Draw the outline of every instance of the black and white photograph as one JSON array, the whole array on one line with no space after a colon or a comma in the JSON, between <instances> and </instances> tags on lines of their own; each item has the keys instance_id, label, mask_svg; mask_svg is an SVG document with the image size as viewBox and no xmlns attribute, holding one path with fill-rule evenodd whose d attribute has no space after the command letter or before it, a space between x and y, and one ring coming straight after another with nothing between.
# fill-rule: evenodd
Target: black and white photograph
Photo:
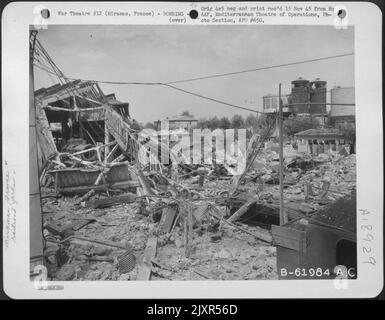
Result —
<instances>
[{"instance_id":1,"label":"black and white photograph","mask_svg":"<svg viewBox=\"0 0 385 320\"><path fill-rule=\"evenodd\" d=\"M37 163L35 181L40 198L31 196L31 242L31 252L36 249L36 258L42 257L49 279L65 281L198 280L332 279L338 271L350 278L357 277L356 212L355 86L354 75L354 27L339 31L331 26L224 26L183 27L165 26L103 26L58 25L30 33L31 57L32 108L36 115L36 141L32 141L31 163Z\"/></svg>"},{"instance_id":2,"label":"black and white photograph","mask_svg":"<svg viewBox=\"0 0 385 320\"><path fill-rule=\"evenodd\" d=\"M7 5L2 16L2 71L3 281L6 295L12 298L64 299L91 298L158 299L341 298L376 297L383 288L383 159L381 35L381 13L375 5L362 3L280 2L208 2L32 3ZM148 313L162 315L156 304Z\"/></svg>"}]
</instances>

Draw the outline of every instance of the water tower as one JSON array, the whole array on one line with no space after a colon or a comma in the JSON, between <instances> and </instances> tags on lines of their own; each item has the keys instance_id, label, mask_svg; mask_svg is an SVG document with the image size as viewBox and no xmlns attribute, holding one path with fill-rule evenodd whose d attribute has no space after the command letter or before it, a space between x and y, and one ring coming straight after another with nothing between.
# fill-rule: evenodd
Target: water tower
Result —
<instances>
[{"instance_id":1,"label":"water tower","mask_svg":"<svg viewBox=\"0 0 385 320\"><path fill-rule=\"evenodd\" d=\"M346 104L355 104L355 87L338 87L331 90L331 102L332 104L330 113L331 117L355 117L355 106L347 106Z\"/></svg>"},{"instance_id":2,"label":"water tower","mask_svg":"<svg viewBox=\"0 0 385 320\"><path fill-rule=\"evenodd\" d=\"M309 114L310 112L308 102L309 104L310 93L309 89L310 85L309 81L301 78L300 76L298 79L291 82L292 86L291 93L292 91L292 101L293 113L297 115L298 114Z\"/></svg>"},{"instance_id":3,"label":"water tower","mask_svg":"<svg viewBox=\"0 0 385 320\"><path fill-rule=\"evenodd\" d=\"M327 82L323 81L318 78L314 80L316 81L311 82L310 85L310 103L311 101L310 109L310 113L314 115L325 115L326 113L326 104Z\"/></svg>"}]
</instances>

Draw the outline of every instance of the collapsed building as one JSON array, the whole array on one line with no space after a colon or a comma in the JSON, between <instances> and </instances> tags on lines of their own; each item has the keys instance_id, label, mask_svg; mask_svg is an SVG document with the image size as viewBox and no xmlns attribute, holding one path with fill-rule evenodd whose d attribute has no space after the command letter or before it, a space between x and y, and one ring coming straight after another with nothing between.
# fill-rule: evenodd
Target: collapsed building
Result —
<instances>
[{"instance_id":1,"label":"collapsed building","mask_svg":"<svg viewBox=\"0 0 385 320\"><path fill-rule=\"evenodd\" d=\"M105 95L96 82L76 80L62 85L58 84L48 88L42 88L34 92L38 119L37 123L39 135L38 139L40 171L44 170L55 175L55 191L63 193L72 193L88 191L99 175L99 168L93 163L97 160L112 168L105 175L105 182L111 186L130 187L131 177L124 168L124 164L114 160L125 151L133 147L130 137L130 127L133 122L129 114L129 104L118 101L113 94ZM71 162L70 167L65 163ZM103 187L101 183L99 187Z\"/></svg>"},{"instance_id":2,"label":"collapsed building","mask_svg":"<svg viewBox=\"0 0 385 320\"><path fill-rule=\"evenodd\" d=\"M36 104L38 112L39 152L42 164L40 177L43 207L44 255L51 280L147 280L264 279L280 279L279 269L291 266L293 256L284 251L300 247L312 251L306 243L292 244L294 239L285 240L285 231L280 231L278 176L280 166L277 150L268 146L260 136L253 136L247 147L247 165L241 174L233 176L226 166L216 164L188 165L179 163L171 151L166 149L173 159L169 165L163 165L157 148L148 148L156 165L143 165L138 158L141 143L140 132L133 128L127 104L114 99L111 105L96 83L76 81L69 84L36 91ZM290 223L281 227L291 229L301 221L310 221L307 226L313 225L314 217L338 200L355 191L355 155L343 154L332 149L325 150L317 155L296 150L287 145L284 149L284 163L285 207ZM78 88L83 90L81 98L73 93ZM354 241L354 233L350 232L349 241ZM320 247L319 252L331 250ZM322 225L327 230L332 227Z\"/></svg>"},{"instance_id":3,"label":"collapsed building","mask_svg":"<svg viewBox=\"0 0 385 320\"><path fill-rule=\"evenodd\" d=\"M265 145L265 137L255 135L249 140L245 156L246 165L243 171L234 175L231 167L218 163L187 165L155 136L145 134L130 116L129 104L117 100L114 94L105 95L96 81L66 80L59 84L31 92L32 124L36 118L36 145L31 142L32 151L37 150L38 170L30 170L30 174L37 174L40 186L32 185L30 198L39 195L41 203L31 202L31 244L42 242L43 263L47 267L48 279L61 281L76 280L235 280L278 279L281 275L278 269L316 265L314 254L327 258L325 268L337 263L347 263L349 267L354 267L354 261L346 261L341 252L354 246L355 239L354 218L355 211L351 205L339 219L338 202L355 193L356 181L355 155L341 152L331 148L315 153L302 152L285 145L282 164L275 149ZM282 226L280 222L280 201L279 182L284 186L283 209L290 220ZM31 256L40 250L37 245L31 248ZM284 172L283 181L279 181L279 171ZM308 237L315 239L316 243L307 241ZM34 219L38 213L42 221ZM330 236L334 241L325 241Z\"/></svg>"}]
</instances>

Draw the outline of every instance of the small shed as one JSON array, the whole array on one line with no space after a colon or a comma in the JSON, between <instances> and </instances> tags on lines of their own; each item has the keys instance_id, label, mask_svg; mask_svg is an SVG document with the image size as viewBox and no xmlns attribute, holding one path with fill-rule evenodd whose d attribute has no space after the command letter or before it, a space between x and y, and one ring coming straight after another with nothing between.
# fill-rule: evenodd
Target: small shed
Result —
<instances>
[{"instance_id":1,"label":"small shed","mask_svg":"<svg viewBox=\"0 0 385 320\"><path fill-rule=\"evenodd\" d=\"M311 217L303 218L298 218L280 226L273 225L271 230L274 242L277 248L277 266L278 274L280 279L331 279L336 278L334 274L336 266L345 266L349 278L357 278L356 215L356 193L354 192L350 195L339 199L335 202L316 212Z\"/></svg>"}]
</instances>

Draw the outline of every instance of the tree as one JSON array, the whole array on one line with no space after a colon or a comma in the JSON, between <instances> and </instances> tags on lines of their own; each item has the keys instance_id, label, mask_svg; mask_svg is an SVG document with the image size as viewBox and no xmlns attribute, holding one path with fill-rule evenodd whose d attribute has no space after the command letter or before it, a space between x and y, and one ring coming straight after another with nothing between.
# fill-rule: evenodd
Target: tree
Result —
<instances>
[{"instance_id":1,"label":"tree","mask_svg":"<svg viewBox=\"0 0 385 320\"><path fill-rule=\"evenodd\" d=\"M186 110L182 112L181 115L184 116L193 116L188 112L190 111Z\"/></svg>"},{"instance_id":2,"label":"tree","mask_svg":"<svg viewBox=\"0 0 385 320\"><path fill-rule=\"evenodd\" d=\"M350 123L346 122L339 126L340 129L339 129L343 134L346 141L351 144L351 147L354 148L356 140L356 132L355 125L354 123ZM353 153L356 151L353 149L351 149L351 152Z\"/></svg>"},{"instance_id":3,"label":"tree","mask_svg":"<svg viewBox=\"0 0 385 320\"><path fill-rule=\"evenodd\" d=\"M230 120L226 117L222 117L219 121L219 127L223 129L228 129L231 127L231 123Z\"/></svg>"},{"instance_id":4,"label":"tree","mask_svg":"<svg viewBox=\"0 0 385 320\"><path fill-rule=\"evenodd\" d=\"M144 129L145 128L156 130L156 127L153 122L148 122L144 125Z\"/></svg>"},{"instance_id":5,"label":"tree","mask_svg":"<svg viewBox=\"0 0 385 320\"><path fill-rule=\"evenodd\" d=\"M252 115L254 114L249 114L246 118L245 122L246 126L246 127L250 128L255 129L257 128L258 120L257 121L257 116Z\"/></svg>"},{"instance_id":6,"label":"tree","mask_svg":"<svg viewBox=\"0 0 385 320\"><path fill-rule=\"evenodd\" d=\"M218 128L219 128L220 124L220 122L218 118L218 117L215 116L211 118L208 121L208 126L210 130L214 130Z\"/></svg>"},{"instance_id":7,"label":"tree","mask_svg":"<svg viewBox=\"0 0 385 320\"><path fill-rule=\"evenodd\" d=\"M201 118L198 120L197 127L198 128L203 129L208 128L208 120L205 118Z\"/></svg>"},{"instance_id":8,"label":"tree","mask_svg":"<svg viewBox=\"0 0 385 320\"><path fill-rule=\"evenodd\" d=\"M290 118L284 120L283 122L283 126L284 132L287 136L294 136L296 133L310 129L319 127L319 122L318 120L313 118L313 119L306 117L288 117Z\"/></svg>"},{"instance_id":9,"label":"tree","mask_svg":"<svg viewBox=\"0 0 385 320\"><path fill-rule=\"evenodd\" d=\"M274 132L275 126L276 125L271 126L272 122L276 122L275 121L274 115L265 114L255 115L255 126L253 132L262 135L266 134L267 129L268 129L271 125L269 134L271 134Z\"/></svg>"},{"instance_id":10,"label":"tree","mask_svg":"<svg viewBox=\"0 0 385 320\"><path fill-rule=\"evenodd\" d=\"M258 116L256 125L257 127L257 132L261 133L262 132L266 130L268 126L268 116L266 114L262 114Z\"/></svg>"},{"instance_id":11,"label":"tree","mask_svg":"<svg viewBox=\"0 0 385 320\"><path fill-rule=\"evenodd\" d=\"M231 120L231 127L235 129L244 128L245 125L243 117L241 115L237 115L237 114L233 116Z\"/></svg>"}]
</instances>

